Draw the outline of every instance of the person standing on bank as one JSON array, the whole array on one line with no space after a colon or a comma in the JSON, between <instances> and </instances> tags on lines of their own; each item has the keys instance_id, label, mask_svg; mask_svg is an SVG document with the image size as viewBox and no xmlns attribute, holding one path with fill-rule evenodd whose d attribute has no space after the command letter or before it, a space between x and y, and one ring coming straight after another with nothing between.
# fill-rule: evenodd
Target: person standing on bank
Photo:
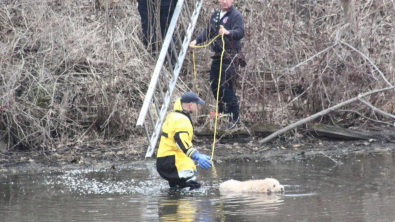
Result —
<instances>
[{"instance_id":1,"label":"person standing on bank","mask_svg":"<svg viewBox=\"0 0 395 222\"><path fill-rule=\"evenodd\" d=\"M141 18L141 22L143 35L142 43L148 48L151 47L152 54L155 55L157 48L156 49L157 43L157 35L155 27L157 20L158 22L157 16L159 16L160 29L161 33L162 39L164 39L169 25L171 20L178 0L138 0L138 10Z\"/></svg>"},{"instance_id":2,"label":"person standing on bank","mask_svg":"<svg viewBox=\"0 0 395 222\"><path fill-rule=\"evenodd\" d=\"M219 112L222 113L231 114L230 124L224 128L230 129L236 126L239 121L239 104L238 99L234 90L233 81L237 78L237 74L235 60L237 54L241 52L241 40L244 36L244 20L241 14L233 5L234 0L218 0L220 5L221 9L212 14L208 27L194 40L190 43L190 47L194 48L195 45L206 41L224 33L225 49L222 64L221 83L219 91ZM211 66L210 74L211 90L216 100L217 94L219 76L221 61L221 55L223 48L222 38L220 37L213 42L212 47L214 54Z\"/></svg>"},{"instance_id":3,"label":"person standing on bank","mask_svg":"<svg viewBox=\"0 0 395 222\"><path fill-rule=\"evenodd\" d=\"M193 127L190 113L195 113L198 109L198 104L202 105L206 103L193 92L185 92L182 97L175 102L174 107L174 111L167 116L162 128L162 132L156 162L157 170L161 177L168 181L170 188L183 188L188 187L191 189L199 188L201 186L196 177L196 167L193 160L197 161L199 165L202 169L211 169L212 163L209 156L199 153L199 151L194 148L192 143L193 133Z\"/></svg>"}]
</instances>

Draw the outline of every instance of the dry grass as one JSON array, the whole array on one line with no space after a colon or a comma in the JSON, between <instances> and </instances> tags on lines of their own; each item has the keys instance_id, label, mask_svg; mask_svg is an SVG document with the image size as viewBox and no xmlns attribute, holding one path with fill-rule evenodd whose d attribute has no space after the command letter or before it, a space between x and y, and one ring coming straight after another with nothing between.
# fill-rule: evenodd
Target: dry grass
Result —
<instances>
[{"instance_id":1,"label":"dry grass","mask_svg":"<svg viewBox=\"0 0 395 222\"><path fill-rule=\"evenodd\" d=\"M387 1L360 1L348 10L348 14L353 14L354 20L349 15L345 16L340 1L302 1L256 1L249 4L238 4L245 17L248 36L244 42L244 50L250 60L248 67L241 74L244 79L243 98L249 98L243 101L244 108L257 106L256 101L262 101L257 105L264 109L259 116L269 122L281 123L285 125L298 119L315 113L347 99L354 97L359 93L387 86L385 81L362 54L366 55L382 71L389 82L394 83L394 41L391 37L395 31L393 21L395 4ZM380 98L371 98L371 103L379 107L385 103L393 97L393 92ZM369 110L360 105L348 108L358 110L370 117ZM346 43L356 48L359 52L353 50L342 42ZM259 4L264 10L253 10Z\"/></svg>"},{"instance_id":2,"label":"dry grass","mask_svg":"<svg viewBox=\"0 0 395 222\"><path fill-rule=\"evenodd\" d=\"M143 131L134 127L155 61L149 55L140 41L140 24L136 1L119 1L117 7L111 7L106 10L95 1L87 0L68 0L64 1L50 0L5 0L0 3L0 66L1 120L0 125L1 139L8 142L9 148L56 149L67 144L80 144L94 140L119 141L131 141L143 135ZM382 0L360 1L347 7L347 16L342 8L348 1L283 1L237 0L235 4L245 17L246 33L243 50L248 60L248 66L240 70L238 93L240 97L242 118L251 122L270 122L284 125L367 91L387 86L387 81L394 84L395 23L395 2ZM197 59L198 83L206 100L211 104L215 104L208 85L209 50L201 50ZM370 103L388 112L394 113L394 97L392 92L370 97ZM190 55L184 63L189 75L183 78L185 84L180 84L178 92L195 88ZM217 2L206 2L196 33L203 28ZM380 118L365 107L357 104L347 108L372 118ZM337 123L345 118L343 112L326 119ZM203 114L214 108L208 106L203 109ZM383 76L375 69L374 65L382 72Z\"/></svg>"}]
</instances>

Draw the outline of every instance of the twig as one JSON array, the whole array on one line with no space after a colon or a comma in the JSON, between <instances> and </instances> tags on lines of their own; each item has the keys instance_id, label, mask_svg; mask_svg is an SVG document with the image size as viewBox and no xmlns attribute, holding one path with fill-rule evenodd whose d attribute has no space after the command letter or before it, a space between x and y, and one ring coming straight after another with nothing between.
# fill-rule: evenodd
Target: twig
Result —
<instances>
[{"instance_id":1,"label":"twig","mask_svg":"<svg viewBox=\"0 0 395 222\"><path fill-rule=\"evenodd\" d=\"M385 116L395 119L395 116L386 112L383 111L370 104L370 103L366 101L361 98L358 98L358 100L368 106L376 112L377 112Z\"/></svg>"},{"instance_id":2,"label":"twig","mask_svg":"<svg viewBox=\"0 0 395 222\"><path fill-rule=\"evenodd\" d=\"M337 41L335 44L329 47L328 47L325 49L316 54L304 61L291 68L285 70L292 71L296 68L303 65L309 61L313 59L323 53L329 50L330 49L334 48L337 44L338 45ZM279 77L280 79L283 75Z\"/></svg>"},{"instance_id":3,"label":"twig","mask_svg":"<svg viewBox=\"0 0 395 222\"><path fill-rule=\"evenodd\" d=\"M342 162L338 161L327 155L321 151L320 153L324 156L335 162L335 163L340 165L343 164Z\"/></svg>"},{"instance_id":4,"label":"twig","mask_svg":"<svg viewBox=\"0 0 395 222\"><path fill-rule=\"evenodd\" d=\"M284 106L284 109L290 105L295 101L297 100L305 94L307 93L307 91L313 86L309 86L306 90L302 91L304 92L302 93L296 97L294 99Z\"/></svg>"},{"instance_id":5,"label":"twig","mask_svg":"<svg viewBox=\"0 0 395 222\"><path fill-rule=\"evenodd\" d=\"M389 86L393 86L385 77L384 75L376 65L364 54L352 46L342 41L341 40L341 44L343 44L349 47L358 53L363 57L370 62L372 66L376 69L384 80L388 85Z\"/></svg>"},{"instance_id":6,"label":"twig","mask_svg":"<svg viewBox=\"0 0 395 222\"><path fill-rule=\"evenodd\" d=\"M364 118L371 121L379 123L388 125L393 126L393 124L386 122L370 118L355 110L339 110L335 112L348 112L355 113Z\"/></svg>"}]
</instances>

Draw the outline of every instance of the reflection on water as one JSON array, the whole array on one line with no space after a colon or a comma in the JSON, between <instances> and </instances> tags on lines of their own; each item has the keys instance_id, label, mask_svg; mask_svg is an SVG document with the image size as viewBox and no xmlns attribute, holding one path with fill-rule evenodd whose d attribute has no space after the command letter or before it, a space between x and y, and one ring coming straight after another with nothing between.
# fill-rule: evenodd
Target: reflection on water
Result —
<instances>
[{"instance_id":1,"label":"reflection on water","mask_svg":"<svg viewBox=\"0 0 395 222\"><path fill-rule=\"evenodd\" d=\"M229 194L221 195L221 203L226 206L222 210L222 214L236 215L241 214L241 215L245 214L256 215L272 215L276 213L281 205L282 205L284 200L282 194L260 194L256 193L254 194Z\"/></svg>"},{"instance_id":2,"label":"reflection on water","mask_svg":"<svg viewBox=\"0 0 395 222\"><path fill-rule=\"evenodd\" d=\"M159 200L159 217L161 221L196 221L196 211L198 202L196 201L189 200L188 198L178 197L173 197L175 196L164 199Z\"/></svg>"},{"instance_id":3,"label":"reflection on water","mask_svg":"<svg viewBox=\"0 0 395 222\"><path fill-rule=\"evenodd\" d=\"M192 191L170 192L167 183L159 177L154 169L154 161L149 161L141 165L114 171L91 169L70 170L63 172L43 172L37 173L27 172L15 174L0 175L0 221L172 221L394 221L395 189L393 185L395 181L394 155L387 154L380 156L363 156L341 159L341 165L326 157L319 157L309 160L278 163L242 162L216 164L215 171L200 170L198 176L203 184L203 188ZM218 188L220 183L229 179L245 180L266 178L271 177L278 179L285 188L285 194L220 194Z\"/></svg>"}]
</instances>

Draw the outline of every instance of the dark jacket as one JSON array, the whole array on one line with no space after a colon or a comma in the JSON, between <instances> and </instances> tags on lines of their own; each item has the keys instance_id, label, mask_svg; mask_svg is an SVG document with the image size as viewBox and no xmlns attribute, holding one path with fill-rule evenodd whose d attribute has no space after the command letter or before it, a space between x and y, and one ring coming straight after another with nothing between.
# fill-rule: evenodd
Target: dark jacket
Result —
<instances>
[{"instance_id":1,"label":"dark jacket","mask_svg":"<svg viewBox=\"0 0 395 222\"><path fill-rule=\"evenodd\" d=\"M204 42L217 36L221 25L231 33L228 35L224 35L225 45L226 52L230 53L231 55L240 52L241 48L241 44L240 40L244 37L244 20L242 15L237 9L232 6L220 20L220 10L213 13L211 17L209 26L196 38L197 44ZM221 37L218 37L213 43L212 47L213 51L217 54L222 52L222 46L223 46Z\"/></svg>"}]
</instances>

